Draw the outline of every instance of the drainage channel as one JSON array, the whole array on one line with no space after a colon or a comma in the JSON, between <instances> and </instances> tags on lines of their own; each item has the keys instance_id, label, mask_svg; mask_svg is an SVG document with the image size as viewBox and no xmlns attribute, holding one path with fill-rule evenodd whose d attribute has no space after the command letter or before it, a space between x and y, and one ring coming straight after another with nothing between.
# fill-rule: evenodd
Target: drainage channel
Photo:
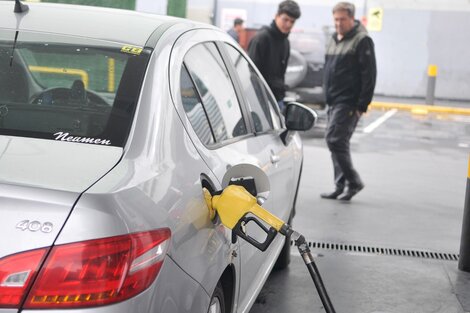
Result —
<instances>
[{"instance_id":1,"label":"drainage channel","mask_svg":"<svg viewBox=\"0 0 470 313\"><path fill-rule=\"evenodd\" d=\"M320 249L341 251L358 253L373 254L381 255L400 256L409 257L430 259L439 260L454 261L458 261L460 255L456 254L417 250L401 249L393 248L375 247L359 245L343 244L332 243L318 242L308 242L309 247L313 249ZM290 242L293 244L293 241Z\"/></svg>"}]
</instances>

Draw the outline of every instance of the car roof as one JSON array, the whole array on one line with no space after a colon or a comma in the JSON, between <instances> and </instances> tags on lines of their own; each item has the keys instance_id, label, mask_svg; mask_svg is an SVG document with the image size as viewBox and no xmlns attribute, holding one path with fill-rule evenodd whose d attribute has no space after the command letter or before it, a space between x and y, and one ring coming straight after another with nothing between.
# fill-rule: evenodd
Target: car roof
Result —
<instances>
[{"instance_id":1,"label":"car roof","mask_svg":"<svg viewBox=\"0 0 470 313\"><path fill-rule=\"evenodd\" d=\"M150 37L159 26L178 24L186 24L192 28L200 24L188 20L152 14L143 13L127 10L64 4L38 3L27 3L29 10L23 13L14 13L15 1L0 1L0 28L13 29L76 36L122 43L139 46L145 46Z\"/></svg>"}]
</instances>

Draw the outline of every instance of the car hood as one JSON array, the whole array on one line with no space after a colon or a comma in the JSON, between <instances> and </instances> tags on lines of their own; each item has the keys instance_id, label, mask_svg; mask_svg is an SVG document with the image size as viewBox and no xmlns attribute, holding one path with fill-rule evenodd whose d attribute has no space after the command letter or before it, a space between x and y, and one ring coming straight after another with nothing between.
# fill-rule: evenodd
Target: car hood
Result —
<instances>
[{"instance_id":1,"label":"car hood","mask_svg":"<svg viewBox=\"0 0 470 313\"><path fill-rule=\"evenodd\" d=\"M19 252L44 247L51 246L67 219L80 194L97 181L118 163L122 155L123 149L116 147L53 141L49 140L14 137L0 136L0 258Z\"/></svg>"}]
</instances>

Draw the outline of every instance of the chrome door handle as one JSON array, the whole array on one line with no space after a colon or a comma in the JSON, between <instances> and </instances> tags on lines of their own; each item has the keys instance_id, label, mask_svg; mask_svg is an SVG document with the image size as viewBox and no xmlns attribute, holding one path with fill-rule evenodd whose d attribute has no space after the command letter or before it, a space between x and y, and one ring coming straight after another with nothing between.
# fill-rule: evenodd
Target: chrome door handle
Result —
<instances>
[{"instance_id":1,"label":"chrome door handle","mask_svg":"<svg viewBox=\"0 0 470 313\"><path fill-rule=\"evenodd\" d=\"M274 155L271 155L270 160L271 158L271 163L274 164L279 162L280 160L280 156L276 155L272 154Z\"/></svg>"}]
</instances>

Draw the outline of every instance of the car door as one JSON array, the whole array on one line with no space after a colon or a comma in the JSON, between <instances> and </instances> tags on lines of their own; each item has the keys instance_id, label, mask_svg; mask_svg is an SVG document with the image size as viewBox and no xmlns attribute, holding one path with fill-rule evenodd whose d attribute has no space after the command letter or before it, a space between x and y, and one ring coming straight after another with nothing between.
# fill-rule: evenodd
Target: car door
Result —
<instances>
[{"instance_id":1,"label":"car door","mask_svg":"<svg viewBox=\"0 0 470 313\"><path fill-rule=\"evenodd\" d=\"M283 142L280 135L285 130L281 127L282 121L277 109L277 104L265 83L255 68L239 50L228 43L223 43L223 50L230 63L246 106L253 128L255 136L251 141L262 148L262 154L268 159L263 169L268 175L271 187L269 198L273 201L268 205L263 205L280 218L287 221L292 207L296 183L294 179L295 173L295 162L293 146ZM245 257L241 266L242 270L240 298L244 297L243 290L250 291L250 277L255 277L257 269L250 264L262 262L257 258L264 258L252 246L241 246L241 252ZM245 298L249 297L250 293L246 293ZM248 233L253 230L247 229Z\"/></svg>"},{"instance_id":2,"label":"car door","mask_svg":"<svg viewBox=\"0 0 470 313\"><path fill-rule=\"evenodd\" d=\"M285 144L281 138L281 133L286 130L281 127L282 121L278 112L276 101L266 86L264 81L247 59L239 50L230 44L224 43L223 48L232 67L247 109L253 128L256 139L263 148L264 154L269 156L270 161L272 165L268 174L270 180L272 193L270 195L277 205L271 209L274 214L285 220L289 218L288 214L292 204L292 194L294 183L294 162L295 158L292 155L294 151L293 147L288 144Z\"/></svg>"},{"instance_id":3,"label":"car door","mask_svg":"<svg viewBox=\"0 0 470 313\"><path fill-rule=\"evenodd\" d=\"M237 95L232 79L215 43L211 42L205 42L191 48L185 56L184 62L197 90L210 124L212 132L212 142L206 142L208 149L204 149L203 155L217 177L222 178L226 171L232 166L243 163L253 164L261 168L272 178L276 175L274 163L271 162L271 155L266 150L260 137L256 136L247 122L248 118L243 113L243 106ZM255 248L245 241L240 241L241 272L240 279L240 298L242 307L251 302L249 297L256 294L256 290L267 273L259 270L268 258ZM247 227L247 233L252 237L261 238L262 233L250 223ZM275 196L266 202L266 207L274 210ZM264 143L276 154L277 150L267 139ZM272 187L276 190L278 184L274 183ZM193 122L194 128L197 128L197 123Z\"/></svg>"},{"instance_id":4,"label":"car door","mask_svg":"<svg viewBox=\"0 0 470 313\"><path fill-rule=\"evenodd\" d=\"M197 150L220 183L228 168L238 164L250 163L264 170L271 182L271 195L263 206L285 219L288 214L287 207L276 203L276 199L289 192L292 187L287 188L289 180L293 180L290 172L282 173L284 168L289 169L289 148L284 146L279 136L281 122L277 115L277 121L269 120L262 116L257 119L251 117L252 112L266 116L264 112L249 110L236 73L222 44L226 39L226 34L214 35L215 31L203 30L193 30L181 36L174 47L175 52L184 50L184 58L180 73L169 73L178 75L178 85L185 81L193 85L192 91L185 94L189 95L195 91L200 105L183 107L185 119L189 121L188 132ZM239 311L245 311L253 302L255 296L262 286L283 243L283 238L278 236L271 247L264 254L243 240L239 241L241 263ZM268 126L264 131L256 130L255 122ZM201 130L207 127L200 127L209 120L210 132ZM269 114L275 114L275 110L269 110ZM285 157L285 163L281 160Z\"/></svg>"}]
</instances>

